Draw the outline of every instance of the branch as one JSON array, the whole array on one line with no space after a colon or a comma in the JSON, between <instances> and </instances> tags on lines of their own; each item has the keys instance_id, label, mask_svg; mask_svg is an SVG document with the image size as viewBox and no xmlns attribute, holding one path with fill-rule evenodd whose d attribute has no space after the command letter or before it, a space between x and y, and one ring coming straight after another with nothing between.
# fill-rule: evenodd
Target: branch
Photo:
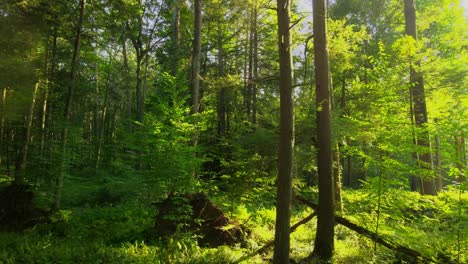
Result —
<instances>
[{"instance_id":1,"label":"branch","mask_svg":"<svg viewBox=\"0 0 468 264\"><path fill-rule=\"evenodd\" d=\"M335 222L344 226L372 240L379 244L384 246L392 250L403 253L407 255L416 259L420 259L428 263L432 263L433 261L431 258L424 256L419 252L403 245L401 245L395 242L383 240L385 239L382 236L372 231L368 230L363 227L357 225L342 217L335 215ZM299 201L317 211L318 205L312 202L301 196L297 196L296 199Z\"/></svg>"},{"instance_id":2,"label":"branch","mask_svg":"<svg viewBox=\"0 0 468 264\"><path fill-rule=\"evenodd\" d=\"M242 257L236 261L234 263L238 264L259 254L262 254L268 251L274 244L275 240L273 239L268 242L262 247L251 253L243 257ZM291 233L295 232L298 227L308 222L314 218L317 214L317 212L315 211L303 219L293 225L290 229L290 233Z\"/></svg>"}]
</instances>

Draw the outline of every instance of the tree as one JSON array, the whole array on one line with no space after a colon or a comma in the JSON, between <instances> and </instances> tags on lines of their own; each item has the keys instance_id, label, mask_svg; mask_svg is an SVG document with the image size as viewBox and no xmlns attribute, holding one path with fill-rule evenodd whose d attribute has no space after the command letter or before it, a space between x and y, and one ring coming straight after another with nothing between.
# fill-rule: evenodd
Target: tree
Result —
<instances>
[{"instance_id":1,"label":"tree","mask_svg":"<svg viewBox=\"0 0 468 264\"><path fill-rule=\"evenodd\" d=\"M192 62L192 104L191 113L195 114L199 112L199 108L200 100L199 96L200 92L200 70L201 48L201 28L202 24L201 9L201 0L194 0L194 37L193 41Z\"/></svg>"},{"instance_id":2,"label":"tree","mask_svg":"<svg viewBox=\"0 0 468 264\"><path fill-rule=\"evenodd\" d=\"M80 59L81 39L83 31L83 24L86 1L84 0L79 0L79 13L78 22L77 22L71 63L70 76L66 98L64 113L64 122L66 123L62 131L62 138L61 147L62 157L59 174L56 180L56 187L54 203L54 208L59 209L61 205L62 193L64 179L67 168L67 160L68 156L67 151L68 146L69 128L71 118L73 98L77 85Z\"/></svg>"},{"instance_id":3,"label":"tree","mask_svg":"<svg viewBox=\"0 0 468 264\"><path fill-rule=\"evenodd\" d=\"M276 219L275 232L275 245L273 262L277 264L289 263L290 235L290 213L292 190L293 162L294 138L294 115L293 88L292 84L293 79L291 45L290 24L290 8L291 2L288 0L277 0L277 7L278 29L278 42L280 73L280 125L279 148L277 191Z\"/></svg>"},{"instance_id":4,"label":"tree","mask_svg":"<svg viewBox=\"0 0 468 264\"><path fill-rule=\"evenodd\" d=\"M334 184L332 170L332 160L331 123L331 104L329 68L327 41L327 27L326 20L327 16L325 0L313 0L313 11L314 53L315 76L316 92L317 122L317 146L318 186L319 190L318 203L317 229L314 248L313 255L321 259L329 260L332 256L334 248Z\"/></svg>"},{"instance_id":5,"label":"tree","mask_svg":"<svg viewBox=\"0 0 468 264\"><path fill-rule=\"evenodd\" d=\"M422 132L417 134L415 139L416 147L423 147L422 151L418 156L418 165L425 171L430 171L431 157L429 150L429 134L427 130L428 118L423 74L419 71L420 65L420 60L410 62L410 91L412 100L411 105L414 120L416 127ZM412 37L417 43L416 16L415 0L404 0L405 26L405 31L407 35ZM437 193L434 179L431 175L431 173L424 173L428 175L424 175L420 176L421 182L421 194L436 195Z\"/></svg>"}]
</instances>

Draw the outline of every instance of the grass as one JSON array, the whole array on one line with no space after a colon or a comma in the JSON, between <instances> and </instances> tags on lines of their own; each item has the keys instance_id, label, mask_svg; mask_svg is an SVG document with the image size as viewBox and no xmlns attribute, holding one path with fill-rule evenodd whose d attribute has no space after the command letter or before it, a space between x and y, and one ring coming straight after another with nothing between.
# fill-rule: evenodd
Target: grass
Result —
<instances>
[{"instance_id":1,"label":"grass","mask_svg":"<svg viewBox=\"0 0 468 264\"><path fill-rule=\"evenodd\" d=\"M261 247L274 237L275 211L273 200L248 203L234 203L229 196L219 194L211 197L226 213L230 217L245 225L253 231L244 248L239 245L233 247L201 248L192 234L178 233L171 237L164 239L155 238L150 232L155 211L147 200L143 200L138 197L125 196L112 202L104 202L94 203L95 199L113 199L115 194L126 193L119 189L102 189L77 185L71 189L67 208L52 215L49 222L21 232L0 232L0 263L185 263L190 264L213 263L231 263ZM440 193L438 197L421 197L420 195L399 190L388 190L383 200L379 233L392 240L444 261L456 263L458 251L457 233L460 229L461 245L460 263L465 263L467 259L468 245L466 224L468 220L466 213L462 212L461 226L458 225L459 197L456 188ZM337 224L336 229L334 263L393 263L397 260L405 264L403 257L378 245L376 253L373 242ZM376 210L376 199L365 190L344 190L345 211L343 216L372 230L375 228ZM316 226L316 219L300 227L291 235L291 258L299 260L307 256L312 252ZM291 222L295 223L309 214L312 210L300 205L294 205ZM272 256L272 249L267 254L250 258L242 263L270 263ZM462 197L462 205L467 205L468 196L465 192ZM88 197L79 196L81 190L87 190Z\"/></svg>"}]
</instances>

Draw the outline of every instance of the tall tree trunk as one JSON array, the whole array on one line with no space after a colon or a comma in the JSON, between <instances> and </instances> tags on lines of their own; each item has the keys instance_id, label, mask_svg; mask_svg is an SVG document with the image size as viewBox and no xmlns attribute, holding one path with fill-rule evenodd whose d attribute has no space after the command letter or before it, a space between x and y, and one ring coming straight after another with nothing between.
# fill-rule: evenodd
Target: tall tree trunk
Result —
<instances>
[{"instance_id":1,"label":"tall tree trunk","mask_svg":"<svg viewBox=\"0 0 468 264\"><path fill-rule=\"evenodd\" d=\"M252 101L252 124L256 125L257 121L257 100L258 78L258 31L257 26L258 14L258 7L256 2L254 2L254 6L253 19L252 23L253 25L253 80L251 93Z\"/></svg>"},{"instance_id":2,"label":"tall tree trunk","mask_svg":"<svg viewBox=\"0 0 468 264\"><path fill-rule=\"evenodd\" d=\"M280 125L279 152L277 190L277 194L275 236L275 245L273 263L278 264L289 263L290 237L290 217L292 189L293 165L294 141L294 112L293 89L293 79L290 26L290 0L277 0L278 36L279 61L280 67Z\"/></svg>"},{"instance_id":3,"label":"tall tree trunk","mask_svg":"<svg viewBox=\"0 0 468 264\"><path fill-rule=\"evenodd\" d=\"M80 7L78 23L76 27L76 33L75 37L73 53L71 65L70 78L70 83L68 87L68 91L66 99L65 109L64 114L64 119L65 123L64 128L62 132L62 158L60 166L60 171L58 176L56 180L56 188L54 206L55 209L59 209L61 205L62 194L64 177L66 172L68 169L67 161L68 155L67 151L68 143L68 137L69 129L71 118L71 108L73 100L74 91L77 85L78 78L81 42L81 38L86 0L80 0Z\"/></svg>"},{"instance_id":4,"label":"tall tree trunk","mask_svg":"<svg viewBox=\"0 0 468 264\"><path fill-rule=\"evenodd\" d=\"M334 188L335 210L335 211L339 212L343 212L343 207L341 191L342 181L342 160L340 155L340 151L339 144L335 144L335 148L333 151L333 170Z\"/></svg>"},{"instance_id":5,"label":"tall tree trunk","mask_svg":"<svg viewBox=\"0 0 468 264\"><path fill-rule=\"evenodd\" d=\"M409 87L409 105L410 113L412 136L412 141L414 146L418 146L417 145L414 115L413 98L412 87ZM410 184L410 190L414 192L418 191L418 179L415 175L411 175L409 176ZM419 154L417 150L415 150L412 154L413 159L416 161L416 166L417 164L418 169L420 169L420 161Z\"/></svg>"},{"instance_id":6,"label":"tall tree trunk","mask_svg":"<svg viewBox=\"0 0 468 264\"><path fill-rule=\"evenodd\" d=\"M334 199L334 183L332 169L331 120L331 104L329 66L327 42L327 29L326 20L327 14L326 9L325 0L313 0L313 20L315 68L316 97L317 117L317 141L318 151L317 155L318 167L318 185L319 189L317 229L314 248L312 255L325 260L330 260L332 256L334 248L334 210L335 206Z\"/></svg>"},{"instance_id":7,"label":"tall tree trunk","mask_svg":"<svg viewBox=\"0 0 468 264\"><path fill-rule=\"evenodd\" d=\"M200 73L201 51L201 28L202 24L201 9L201 0L194 0L194 37L193 41L192 62L192 102L191 113L194 114L199 112L200 97Z\"/></svg>"},{"instance_id":8,"label":"tall tree trunk","mask_svg":"<svg viewBox=\"0 0 468 264\"><path fill-rule=\"evenodd\" d=\"M456 159L455 163L458 170L458 180L460 183L465 181L465 177L464 172L466 165L466 158L465 145L466 145L464 136L463 131L459 131L457 135L455 137L455 153Z\"/></svg>"},{"instance_id":9,"label":"tall tree trunk","mask_svg":"<svg viewBox=\"0 0 468 264\"><path fill-rule=\"evenodd\" d=\"M27 163L27 159L32 130L33 121L34 117L34 111L37 94L39 88L40 82L37 82L34 87L32 97L32 99L27 120L24 141L21 152L21 157L19 165L16 167L15 176L15 183L20 184L24 183L24 174L26 169Z\"/></svg>"},{"instance_id":10,"label":"tall tree trunk","mask_svg":"<svg viewBox=\"0 0 468 264\"><path fill-rule=\"evenodd\" d=\"M143 123L144 119L144 101L142 83L142 78L143 80L142 73L142 68L143 58L140 51L139 53L137 50L136 67L136 100L137 116L136 120L141 123Z\"/></svg>"},{"instance_id":11,"label":"tall tree trunk","mask_svg":"<svg viewBox=\"0 0 468 264\"><path fill-rule=\"evenodd\" d=\"M248 78L247 85L245 93L245 104L247 120L250 121L250 117L252 112L252 98L253 74L254 41L254 29L253 22L254 12L254 8L252 5L252 9L250 13L250 25L249 29L248 46Z\"/></svg>"},{"instance_id":12,"label":"tall tree trunk","mask_svg":"<svg viewBox=\"0 0 468 264\"><path fill-rule=\"evenodd\" d=\"M227 94L226 87L222 83L218 93L217 105L218 125L218 135L224 135L227 130L227 113L226 106L227 108L226 98ZM218 20L217 25L218 37L217 35L218 61L218 77L221 78L225 76L224 67L224 59L223 38L223 34L221 26L221 21Z\"/></svg>"},{"instance_id":13,"label":"tall tree trunk","mask_svg":"<svg viewBox=\"0 0 468 264\"><path fill-rule=\"evenodd\" d=\"M132 112L132 99L131 95L130 76L130 71L129 67L128 60L126 45L126 40L127 40L126 36L123 36L122 45L122 52L124 67L125 88L126 100L126 104L128 128L130 129L131 128Z\"/></svg>"},{"instance_id":14,"label":"tall tree trunk","mask_svg":"<svg viewBox=\"0 0 468 264\"><path fill-rule=\"evenodd\" d=\"M435 182L436 180L436 187L438 192L442 190L443 186L443 175L441 155L440 136L438 130L435 139L435 149L436 147L435 154L435 161L436 177Z\"/></svg>"},{"instance_id":15,"label":"tall tree trunk","mask_svg":"<svg viewBox=\"0 0 468 264\"><path fill-rule=\"evenodd\" d=\"M423 76L418 70L420 63L418 60L413 67L413 63L411 63L410 70L410 84L412 96L414 103L414 110L415 124L422 132L416 137L416 144L427 149L420 153L420 159L423 170L430 171L431 156L428 150L429 148L429 135L427 129L428 120ZM404 0L405 28L406 34L412 37L417 41L416 20L416 9L414 0ZM434 178L427 176L421 176L421 193L428 195L436 195L437 193Z\"/></svg>"},{"instance_id":16,"label":"tall tree trunk","mask_svg":"<svg viewBox=\"0 0 468 264\"><path fill-rule=\"evenodd\" d=\"M179 55L180 51L179 52L180 44L180 1L178 0L174 0L173 7L172 28L173 29L172 36L172 52L173 52L172 56L173 58L171 64L171 75L176 76L178 72L179 59Z\"/></svg>"},{"instance_id":17,"label":"tall tree trunk","mask_svg":"<svg viewBox=\"0 0 468 264\"><path fill-rule=\"evenodd\" d=\"M1 106L0 130L0 167L2 164L2 157L4 153L3 152L3 146L4 140L3 142L4 134L5 116L5 105L7 88L5 87L3 87L2 91Z\"/></svg>"}]
</instances>

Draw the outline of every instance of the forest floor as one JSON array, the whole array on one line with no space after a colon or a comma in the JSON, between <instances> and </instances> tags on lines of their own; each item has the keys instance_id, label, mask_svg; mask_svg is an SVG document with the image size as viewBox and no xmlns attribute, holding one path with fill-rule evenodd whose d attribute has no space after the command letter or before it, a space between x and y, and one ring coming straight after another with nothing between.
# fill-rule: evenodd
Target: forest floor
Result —
<instances>
[{"instance_id":1,"label":"forest floor","mask_svg":"<svg viewBox=\"0 0 468 264\"><path fill-rule=\"evenodd\" d=\"M239 199L235 199L227 194L219 192L210 196L211 201L222 209L226 215L249 228L251 233L245 243L214 248L203 248L198 245L196 235L180 232L165 238L157 238L151 230L154 225L155 209L151 204L152 197L135 195L110 188L94 188L76 183L68 190L64 209L52 214L49 221L21 231L0 231L0 263L235 263L243 257L256 250L273 239L275 212L273 195L267 192L261 196ZM340 215L369 230L376 231L377 215L379 214L379 227L377 232L389 240L409 247L434 260L435 263L468 263L468 235L466 207L468 203L468 193L460 194L457 189L450 189L441 193L436 197L430 197L395 189L387 189L382 196L379 213L376 192L371 189L344 190L343 195L345 211ZM415 263L400 253L391 251L379 245L374 248L374 242L340 225L336 225L335 245L336 249L333 263ZM298 228L292 235L291 258L297 262L312 253L316 222L315 219ZM313 210L295 201L293 206L292 223L296 223L311 213ZM246 259L243 263L270 263L272 255L272 249L267 253ZM311 190L302 194L314 199L315 190ZM39 193L37 200L39 204L43 203L45 194Z\"/></svg>"}]
</instances>

